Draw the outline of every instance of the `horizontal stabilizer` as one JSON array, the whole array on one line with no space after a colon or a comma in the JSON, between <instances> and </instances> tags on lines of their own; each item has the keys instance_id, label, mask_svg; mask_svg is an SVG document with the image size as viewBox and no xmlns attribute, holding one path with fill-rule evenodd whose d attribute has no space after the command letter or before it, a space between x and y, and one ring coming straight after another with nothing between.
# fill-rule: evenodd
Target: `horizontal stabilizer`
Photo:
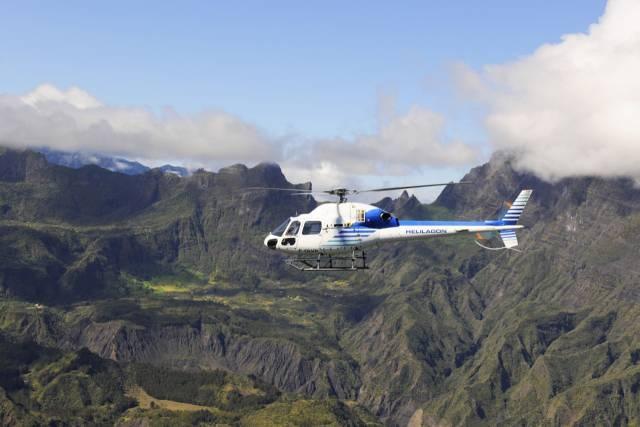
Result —
<instances>
[{"instance_id":1,"label":"horizontal stabilizer","mask_svg":"<svg viewBox=\"0 0 640 427\"><path fill-rule=\"evenodd\" d=\"M505 249L506 248L512 248L518 245L518 242L515 230L503 230L501 231L500 232L500 236L504 244Z\"/></svg>"}]
</instances>

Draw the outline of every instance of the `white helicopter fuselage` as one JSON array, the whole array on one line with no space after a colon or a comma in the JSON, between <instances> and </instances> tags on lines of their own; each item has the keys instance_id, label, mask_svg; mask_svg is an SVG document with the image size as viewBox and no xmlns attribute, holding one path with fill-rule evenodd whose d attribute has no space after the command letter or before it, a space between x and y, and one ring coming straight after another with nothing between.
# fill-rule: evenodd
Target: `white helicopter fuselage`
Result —
<instances>
[{"instance_id":1,"label":"white helicopter fuselage","mask_svg":"<svg viewBox=\"0 0 640 427\"><path fill-rule=\"evenodd\" d=\"M291 254L333 254L365 249L370 246L386 242L449 236L463 233L502 232L503 239L511 232L515 241L515 230L524 227L508 219L481 221L424 221L402 220L375 206L359 203L345 202L321 204L309 213L290 218L265 238L264 243L268 248Z\"/></svg>"}]
</instances>

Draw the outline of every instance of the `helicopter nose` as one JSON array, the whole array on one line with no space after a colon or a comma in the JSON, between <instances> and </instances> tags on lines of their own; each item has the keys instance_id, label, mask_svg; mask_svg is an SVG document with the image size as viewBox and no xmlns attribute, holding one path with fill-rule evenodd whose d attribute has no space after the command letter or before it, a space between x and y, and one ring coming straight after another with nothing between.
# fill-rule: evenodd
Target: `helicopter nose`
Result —
<instances>
[{"instance_id":1,"label":"helicopter nose","mask_svg":"<svg viewBox=\"0 0 640 427\"><path fill-rule=\"evenodd\" d=\"M276 249L277 243L278 241L276 237L270 234L265 238L264 243L264 245L268 248L274 250Z\"/></svg>"}]
</instances>

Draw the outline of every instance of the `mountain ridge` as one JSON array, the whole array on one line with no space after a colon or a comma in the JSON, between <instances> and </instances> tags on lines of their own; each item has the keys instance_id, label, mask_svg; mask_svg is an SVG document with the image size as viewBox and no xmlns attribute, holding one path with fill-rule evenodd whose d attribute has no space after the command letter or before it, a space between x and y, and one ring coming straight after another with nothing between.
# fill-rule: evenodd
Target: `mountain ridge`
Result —
<instances>
[{"instance_id":1,"label":"mountain ridge","mask_svg":"<svg viewBox=\"0 0 640 427\"><path fill-rule=\"evenodd\" d=\"M108 170L129 175L137 175L145 173L153 169L157 169L164 173L171 173L181 177L185 177L190 175L189 169L183 167L167 164L154 168L149 167L136 161L132 161L121 157L115 157L97 153L75 152L69 152L40 147L37 151L43 154L49 163L69 167L74 169L78 169L84 166L95 165Z\"/></svg>"},{"instance_id":2,"label":"mountain ridge","mask_svg":"<svg viewBox=\"0 0 640 427\"><path fill-rule=\"evenodd\" d=\"M186 179L154 173L129 178L91 168L74 171L48 165L31 152L20 155L6 150L0 154L0 207L0 228L0 291L3 307L0 324L2 332L73 352L85 345L102 357L121 362L159 363L176 369L220 367L257 377L288 392L298 392L310 399L352 399L387 425L405 425L410 421L424 425L502 425L631 424L640 418L640 329L637 325L640 271L636 267L640 222L640 192L626 179L568 178L552 184L513 169L503 157L471 170L464 180L474 181L472 185L447 187L434 203L426 206L407 194L377 202L380 207L418 219L445 218L491 218L503 202L525 187L535 190L522 222L529 227L518 234L524 253L483 251L469 239L456 238L391 245L370 252L371 269L368 273L306 275L284 269L280 257L262 249L262 234L296 211L305 212L316 206L312 199L287 197L280 192L240 192L246 186L292 187L277 166L262 164L252 168L236 165L214 173L201 171ZM78 210L71 197L54 204L55 185L86 191L102 184L106 195L90 200L101 208ZM130 194L116 189L122 184L141 192L133 208L109 197ZM32 307L33 301L45 304L40 312ZM209 366L198 366L198 360L208 360Z\"/></svg>"}]
</instances>

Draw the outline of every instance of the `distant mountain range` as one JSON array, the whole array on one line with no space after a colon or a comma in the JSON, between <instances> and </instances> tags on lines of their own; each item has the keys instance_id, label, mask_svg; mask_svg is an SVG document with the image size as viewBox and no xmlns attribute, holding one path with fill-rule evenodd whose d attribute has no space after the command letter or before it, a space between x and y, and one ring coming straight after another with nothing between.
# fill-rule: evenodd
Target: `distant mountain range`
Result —
<instances>
[{"instance_id":1,"label":"distant mountain range","mask_svg":"<svg viewBox=\"0 0 640 427\"><path fill-rule=\"evenodd\" d=\"M136 161L133 161L119 157L114 157L95 153L73 152L67 152L46 148L42 148L37 150L45 155L46 159L50 163L77 169L84 166L93 164L108 170L129 175L138 175L153 169ZM189 170L183 167L167 164L154 169L167 173L171 173L181 177L185 177L190 175Z\"/></svg>"},{"instance_id":2,"label":"distant mountain range","mask_svg":"<svg viewBox=\"0 0 640 427\"><path fill-rule=\"evenodd\" d=\"M637 425L640 421L640 191L629 179L572 178L550 183L513 169L508 158L498 156L464 176L472 185L447 187L433 204L423 204L409 193L377 204L405 219L478 219L494 217L496 208L526 187L535 190L522 219L521 251L483 251L467 237L384 245L367 253L371 269L355 274L305 274L285 268L280 255L265 250L261 243L266 233L285 218L315 208L315 200L274 192L245 192L246 187L310 188L310 183L291 185L276 164L232 165L216 173L199 170L184 179L156 170L129 176L91 165L76 169L50 164L40 152L0 149L0 425L184 425L283 426L288 425L395 426Z\"/></svg>"}]
</instances>

